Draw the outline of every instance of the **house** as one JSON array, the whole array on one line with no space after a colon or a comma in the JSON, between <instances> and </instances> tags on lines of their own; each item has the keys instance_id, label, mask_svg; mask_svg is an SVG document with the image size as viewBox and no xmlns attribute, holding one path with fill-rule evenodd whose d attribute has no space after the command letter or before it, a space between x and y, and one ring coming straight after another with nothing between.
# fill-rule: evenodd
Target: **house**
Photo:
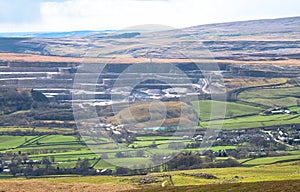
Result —
<instances>
[{"instance_id":1,"label":"house","mask_svg":"<svg viewBox=\"0 0 300 192\"><path fill-rule=\"evenodd\" d=\"M2 172L5 173L10 173L10 169L6 168L5 169L4 168Z\"/></svg>"},{"instance_id":2,"label":"house","mask_svg":"<svg viewBox=\"0 0 300 192\"><path fill-rule=\"evenodd\" d=\"M280 136L284 135L284 132L280 130L279 133Z\"/></svg>"},{"instance_id":3,"label":"house","mask_svg":"<svg viewBox=\"0 0 300 192\"><path fill-rule=\"evenodd\" d=\"M4 164L8 165L12 164L12 161L10 160L6 160L5 159Z\"/></svg>"},{"instance_id":4,"label":"house","mask_svg":"<svg viewBox=\"0 0 300 192\"><path fill-rule=\"evenodd\" d=\"M284 114L284 111L280 110L274 110L276 111L271 111L272 116L273 115L278 114Z\"/></svg>"},{"instance_id":5,"label":"house","mask_svg":"<svg viewBox=\"0 0 300 192\"><path fill-rule=\"evenodd\" d=\"M191 137L186 135L182 137L183 140L187 140L191 139Z\"/></svg>"},{"instance_id":6,"label":"house","mask_svg":"<svg viewBox=\"0 0 300 192\"><path fill-rule=\"evenodd\" d=\"M288 140L287 137L280 136L277 138L281 141L286 142Z\"/></svg>"},{"instance_id":7,"label":"house","mask_svg":"<svg viewBox=\"0 0 300 192\"><path fill-rule=\"evenodd\" d=\"M195 135L197 136L193 137L193 140L196 141L202 141L203 139L202 135Z\"/></svg>"},{"instance_id":8,"label":"house","mask_svg":"<svg viewBox=\"0 0 300 192\"><path fill-rule=\"evenodd\" d=\"M281 108L277 107L278 108L269 109L263 112L264 115L269 115L284 114L297 114L297 112L288 110L288 108L286 107Z\"/></svg>"},{"instance_id":9,"label":"house","mask_svg":"<svg viewBox=\"0 0 300 192\"><path fill-rule=\"evenodd\" d=\"M110 169L105 169L101 170L97 170L96 172L102 175L111 175L112 174L112 170Z\"/></svg>"}]
</instances>

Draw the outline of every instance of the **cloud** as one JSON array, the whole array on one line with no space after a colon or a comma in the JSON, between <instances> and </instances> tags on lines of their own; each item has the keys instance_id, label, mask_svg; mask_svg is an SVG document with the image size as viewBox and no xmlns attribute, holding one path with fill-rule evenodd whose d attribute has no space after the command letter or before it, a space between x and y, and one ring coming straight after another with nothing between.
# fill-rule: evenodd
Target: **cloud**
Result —
<instances>
[{"instance_id":1,"label":"cloud","mask_svg":"<svg viewBox=\"0 0 300 192\"><path fill-rule=\"evenodd\" d=\"M0 31L58 31L81 30L121 29L136 25L151 24L155 24L166 25L176 27L185 27L210 23L241 20L271 18L300 15L300 1L296 0L263 0L186 0L92 0L27 0L0 0Z\"/></svg>"},{"instance_id":2,"label":"cloud","mask_svg":"<svg viewBox=\"0 0 300 192\"><path fill-rule=\"evenodd\" d=\"M166 18L171 17L175 14L171 9L170 5L171 1L157 1L149 0L151 1L123 0L112 0L108 1L98 0L91 1L81 0L72 0L74 1L58 2L51 2L43 3L42 10L44 21L49 26L54 26L60 23L65 23L58 27L62 28L69 27L76 30L78 25L84 28L89 28L115 29L126 28L135 25L152 23L159 24L167 24ZM165 13L165 18L163 15Z\"/></svg>"},{"instance_id":3,"label":"cloud","mask_svg":"<svg viewBox=\"0 0 300 192\"><path fill-rule=\"evenodd\" d=\"M0 0L0 23L16 23L14 24L23 23L29 23L36 22L40 20L40 5L38 1L18 0Z\"/></svg>"},{"instance_id":4,"label":"cloud","mask_svg":"<svg viewBox=\"0 0 300 192\"><path fill-rule=\"evenodd\" d=\"M137 1L173 1L171 0L134 0Z\"/></svg>"},{"instance_id":5,"label":"cloud","mask_svg":"<svg viewBox=\"0 0 300 192\"><path fill-rule=\"evenodd\" d=\"M0 23L20 24L29 23L33 23L41 21L41 13L40 11L41 3L46 2L62 2L64 1L54 0L0 0Z\"/></svg>"}]
</instances>

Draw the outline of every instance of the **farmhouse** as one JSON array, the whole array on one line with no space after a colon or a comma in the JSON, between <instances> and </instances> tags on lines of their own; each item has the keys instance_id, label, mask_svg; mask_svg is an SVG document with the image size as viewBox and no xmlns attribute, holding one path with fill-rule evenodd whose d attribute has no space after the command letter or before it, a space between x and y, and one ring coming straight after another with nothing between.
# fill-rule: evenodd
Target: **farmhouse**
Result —
<instances>
[{"instance_id":1,"label":"farmhouse","mask_svg":"<svg viewBox=\"0 0 300 192\"><path fill-rule=\"evenodd\" d=\"M278 114L284 114L284 111L280 110L276 110L278 111L271 111L272 116L273 115Z\"/></svg>"},{"instance_id":2,"label":"farmhouse","mask_svg":"<svg viewBox=\"0 0 300 192\"><path fill-rule=\"evenodd\" d=\"M287 109L289 108L285 107L279 108L279 107L277 108L269 109L263 112L264 115L270 115L285 114L292 114L290 115L294 114L298 114L297 113L296 111L291 111Z\"/></svg>"},{"instance_id":3,"label":"farmhouse","mask_svg":"<svg viewBox=\"0 0 300 192\"><path fill-rule=\"evenodd\" d=\"M10 169L6 168L5 169L4 168L2 172L5 173L10 173Z\"/></svg>"}]
</instances>

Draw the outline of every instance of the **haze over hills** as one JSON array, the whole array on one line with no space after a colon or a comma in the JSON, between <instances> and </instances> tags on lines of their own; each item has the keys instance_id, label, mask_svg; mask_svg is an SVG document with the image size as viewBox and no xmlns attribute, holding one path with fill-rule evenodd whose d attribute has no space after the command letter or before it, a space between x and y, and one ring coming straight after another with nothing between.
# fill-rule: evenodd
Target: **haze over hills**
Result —
<instances>
[{"instance_id":1,"label":"haze over hills","mask_svg":"<svg viewBox=\"0 0 300 192\"><path fill-rule=\"evenodd\" d=\"M109 33L116 32L115 30L111 30L95 31L91 31L88 30L84 31L79 31L61 32L23 32L5 33L0 33L0 38L60 38L73 37L77 37L89 35L96 33L102 33L104 34Z\"/></svg>"},{"instance_id":2,"label":"haze over hills","mask_svg":"<svg viewBox=\"0 0 300 192\"><path fill-rule=\"evenodd\" d=\"M175 29L160 27L165 31L173 31L180 30L181 32L185 32L191 30L199 31L195 34L215 34L221 37L227 33L228 36L244 36L257 35L265 33L282 33L299 32L299 17L293 17L273 19L250 20L248 21L240 21L221 23L208 24L204 25L194 26L182 29ZM66 37L83 36L97 34L107 33L122 32L126 32L126 28L125 30L108 30L92 31L88 30L78 31L52 32L26 32L0 33L0 37L5 38L11 37L22 38L59 38ZM147 30L151 31L151 27L159 32L159 25L142 25L139 31L139 26L132 28L128 28L128 32L142 32ZM232 32L234 34L228 34ZM223 35L220 33L224 33Z\"/></svg>"},{"instance_id":3,"label":"haze over hills","mask_svg":"<svg viewBox=\"0 0 300 192\"><path fill-rule=\"evenodd\" d=\"M246 21L215 24L197 26L183 29L177 29L168 31L148 33L124 32L116 32L115 34L99 32L76 32L36 34L31 35L38 38L8 38L0 39L0 52L27 53L68 57L117 57L138 58L147 57L148 51L155 52L150 55L154 58L173 59L182 59L186 58L193 59L205 59L213 57L216 59L243 60L249 60L254 61L299 59L300 27L300 17L293 17L277 19ZM62 38L41 38L39 37L58 37ZM89 51L92 46L93 52ZM78 36L84 36L79 38Z\"/></svg>"}]
</instances>

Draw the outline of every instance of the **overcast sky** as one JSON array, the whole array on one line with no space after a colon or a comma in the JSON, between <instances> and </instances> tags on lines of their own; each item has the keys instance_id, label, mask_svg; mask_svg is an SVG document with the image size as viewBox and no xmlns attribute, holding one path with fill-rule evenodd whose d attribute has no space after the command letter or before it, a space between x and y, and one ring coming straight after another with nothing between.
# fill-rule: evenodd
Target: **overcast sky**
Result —
<instances>
[{"instance_id":1,"label":"overcast sky","mask_svg":"<svg viewBox=\"0 0 300 192\"><path fill-rule=\"evenodd\" d=\"M121 29L136 25L153 24L167 25L178 28L218 22L237 21L243 20L273 18L296 16L300 15L300 0L0 0L0 32L53 31L90 30Z\"/></svg>"}]
</instances>

